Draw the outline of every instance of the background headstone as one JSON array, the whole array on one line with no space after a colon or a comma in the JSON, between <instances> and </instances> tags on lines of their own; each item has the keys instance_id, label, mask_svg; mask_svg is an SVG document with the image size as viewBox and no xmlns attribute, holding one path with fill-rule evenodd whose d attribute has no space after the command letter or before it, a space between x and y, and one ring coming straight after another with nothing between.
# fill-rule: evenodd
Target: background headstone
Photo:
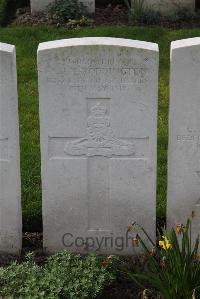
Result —
<instances>
[{"instance_id":1,"label":"background headstone","mask_svg":"<svg viewBox=\"0 0 200 299\"><path fill-rule=\"evenodd\" d=\"M21 247L22 222L21 215L21 203L20 180L19 146L18 106L17 85L15 46L0 43L0 253L20 253Z\"/></svg>"},{"instance_id":2,"label":"background headstone","mask_svg":"<svg viewBox=\"0 0 200 299\"><path fill-rule=\"evenodd\" d=\"M150 43L112 38L81 38L56 41L40 44L38 51L41 135L43 210L44 246L48 252L54 252L64 248L70 250L84 252L95 250L102 253L118 253L125 254L133 252L131 240L127 240L126 230L128 224L135 221L144 226L153 239L155 235L156 207L156 154L157 132L157 95L158 73L158 45Z\"/></svg>"},{"instance_id":3,"label":"background headstone","mask_svg":"<svg viewBox=\"0 0 200 299\"><path fill-rule=\"evenodd\" d=\"M181 11L181 10L185 9L185 11L190 10L188 11L194 12L195 8L195 0L146 0L145 4L150 8L160 11L162 14L167 15L171 15L177 11Z\"/></svg>"},{"instance_id":4,"label":"background headstone","mask_svg":"<svg viewBox=\"0 0 200 299\"><path fill-rule=\"evenodd\" d=\"M200 38L194 38L173 42L171 46L171 83L169 129L169 138L168 177L168 209L167 213L168 219L168 226L171 227L181 223L186 224L188 218L192 218L194 237L200 230Z\"/></svg>"},{"instance_id":5,"label":"background headstone","mask_svg":"<svg viewBox=\"0 0 200 299\"><path fill-rule=\"evenodd\" d=\"M36 13L40 12L44 12L49 4L55 1L53 0L31 0L31 11L33 14ZM80 0L87 8L87 10L89 14L93 14L95 11L95 0ZM65 0L67 1L69 0Z\"/></svg>"}]
</instances>

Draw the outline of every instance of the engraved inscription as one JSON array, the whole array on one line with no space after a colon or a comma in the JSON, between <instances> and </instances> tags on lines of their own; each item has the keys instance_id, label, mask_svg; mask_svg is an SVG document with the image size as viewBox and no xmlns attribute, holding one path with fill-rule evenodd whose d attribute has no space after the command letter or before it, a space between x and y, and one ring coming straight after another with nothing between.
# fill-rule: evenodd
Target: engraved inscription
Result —
<instances>
[{"instance_id":1,"label":"engraved inscription","mask_svg":"<svg viewBox=\"0 0 200 299\"><path fill-rule=\"evenodd\" d=\"M59 73L57 77L53 77L50 75L47 76L47 81L51 83L67 84L70 89L76 89L80 91L86 90L93 87L99 90L116 90L114 89L124 90L130 87L134 84L138 84L139 85L144 84L147 80L147 68L140 66L135 66L133 67L74 67L70 67L70 72L65 73L65 72ZM114 81L119 83L117 84L113 84L113 77L116 80ZM57 81L59 76L59 82Z\"/></svg>"},{"instance_id":2,"label":"engraved inscription","mask_svg":"<svg viewBox=\"0 0 200 299\"><path fill-rule=\"evenodd\" d=\"M177 141L200 141L200 136L198 135L177 135Z\"/></svg>"},{"instance_id":3,"label":"engraved inscription","mask_svg":"<svg viewBox=\"0 0 200 299\"><path fill-rule=\"evenodd\" d=\"M181 134L176 136L177 142L181 144L181 147L183 143L187 149L188 148L189 152L194 154L195 153L200 154L200 135L190 134Z\"/></svg>"},{"instance_id":4,"label":"engraved inscription","mask_svg":"<svg viewBox=\"0 0 200 299\"><path fill-rule=\"evenodd\" d=\"M117 57L111 57L111 49L107 49L106 53L109 57L102 56L100 48L97 46L95 49L95 56L91 58L91 53L88 53L83 56L80 55L79 51L72 56L68 53L61 56L54 54L49 54L47 59L45 61L46 79L49 84L63 85L68 87L73 91L82 92L94 89L100 92L113 91L117 90L122 91L128 90L133 88L133 85L139 87L145 84L149 79L150 70L152 66L152 60L143 55L139 52L133 57L126 51L121 48L117 54ZM52 68L53 63L50 62L56 60L56 67Z\"/></svg>"},{"instance_id":5,"label":"engraved inscription","mask_svg":"<svg viewBox=\"0 0 200 299\"><path fill-rule=\"evenodd\" d=\"M65 148L65 152L70 155L77 156L81 155L92 156L101 156L112 157L113 155L118 156L126 156L134 154L134 146L131 142L118 139L114 134L112 130L111 125L110 117L106 115L107 111L105 105L100 102L90 108L90 114L87 119L87 137L76 140L66 144Z\"/></svg>"},{"instance_id":6,"label":"engraved inscription","mask_svg":"<svg viewBox=\"0 0 200 299\"><path fill-rule=\"evenodd\" d=\"M52 66L51 61L55 59L57 63L59 71L60 70L67 71L67 70L69 66L94 67L115 67L117 66L122 68L123 67L129 67L133 68L139 65L143 67L148 63L149 67L154 61L153 57L150 59L145 56L141 55L141 52L136 55L133 56L135 57L128 56L128 52L126 57L122 56L123 54L123 49L120 49L117 58L112 57L108 57L102 56L100 52L95 56L91 58L91 53L80 56L79 53L72 55L67 54L62 56L52 53L43 59L43 60L46 65L44 66L50 70L51 70ZM107 54L111 56L112 54L108 48Z\"/></svg>"},{"instance_id":7,"label":"engraved inscription","mask_svg":"<svg viewBox=\"0 0 200 299\"><path fill-rule=\"evenodd\" d=\"M120 83L124 83L128 84L137 83L143 83L145 79L146 72L146 68L144 68L137 66L139 67L114 68L116 67L94 67L96 68L89 67L91 68L83 67L79 68L71 67L71 71L73 76L70 79L70 83L73 84L97 84L95 83L103 84L112 83L112 79L114 75L116 79L118 79L119 84Z\"/></svg>"}]
</instances>

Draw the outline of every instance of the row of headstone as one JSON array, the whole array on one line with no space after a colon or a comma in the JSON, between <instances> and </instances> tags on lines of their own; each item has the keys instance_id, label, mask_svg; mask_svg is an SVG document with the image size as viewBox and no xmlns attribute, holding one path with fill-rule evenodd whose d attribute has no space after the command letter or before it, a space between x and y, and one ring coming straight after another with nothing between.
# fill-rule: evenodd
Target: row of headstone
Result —
<instances>
[{"instance_id":1,"label":"row of headstone","mask_svg":"<svg viewBox=\"0 0 200 299\"><path fill-rule=\"evenodd\" d=\"M81 252L95 251L105 253L132 254L132 236L127 229L128 224L136 222L143 226L152 239L155 239L156 225L156 174L158 71L159 59L158 44L113 38L80 38L41 43L38 49L41 142L44 250L52 253L64 249ZM171 83L168 186L168 208L167 215L169 228L179 223L185 223L188 218L192 218L194 233L199 232L200 220L200 196L199 192L200 174L200 121L199 117L200 109L200 38L173 42L171 50ZM20 194L19 149L15 50L13 46L0 44L0 179L0 252L19 253L21 248L21 217Z\"/></svg>"},{"instance_id":2,"label":"row of headstone","mask_svg":"<svg viewBox=\"0 0 200 299\"><path fill-rule=\"evenodd\" d=\"M185 10L194 11L195 9L195 0L144 0L144 7L146 7L160 12L165 15L170 15L178 10L185 9ZM54 2L56 0L31 0L31 9L32 13L44 12L49 4ZM85 5L89 14L94 14L95 10L95 0L78 0L81 2ZM133 7L134 9L134 5L133 3Z\"/></svg>"},{"instance_id":3,"label":"row of headstone","mask_svg":"<svg viewBox=\"0 0 200 299\"><path fill-rule=\"evenodd\" d=\"M45 12L47 9L48 5L54 2L56 0L31 0L30 2L31 6L31 10L32 14L40 13L41 12ZM85 7L88 14L94 14L95 10L95 0L80 0L79 2L83 3ZM65 0L67 1L69 0Z\"/></svg>"}]
</instances>

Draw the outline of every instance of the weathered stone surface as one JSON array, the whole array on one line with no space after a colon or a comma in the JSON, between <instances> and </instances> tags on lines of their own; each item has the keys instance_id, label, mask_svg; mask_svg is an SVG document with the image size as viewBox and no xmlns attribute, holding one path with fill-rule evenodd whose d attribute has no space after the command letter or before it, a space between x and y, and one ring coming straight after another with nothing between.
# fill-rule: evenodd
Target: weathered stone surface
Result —
<instances>
[{"instance_id":1,"label":"weathered stone surface","mask_svg":"<svg viewBox=\"0 0 200 299\"><path fill-rule=\"evenodd\" d=\"M0 43L0 253L11 253L18 254L21 249L21 236L22 232L21 215L21 205L20 182L19 148L18 105L17 86L16 65L15 46Z\"/></svg>"},{"instance_id":2,"label":"weathered stone surface","mask_svg":"<svg viewBox=\"0 0 200 299\"><path fill-rule=\"evenodd\" d=\"M168 218L168 226L171 227L179 223L185 224L188 218L191 218L193 223L193 232L195 236L200 230L200 116L200 42L200 38L194 38L173 42L171 46L171 84L170 107L169 130L169 145L168 178L168 208L167 212Z\"/></svg>"},{"instance_id":3,"label":"weathered stone surface","mask_svg":"<svg viewBox=\"0 0 200 299\"><path fill-rule=\"evenodd\" d=\"M48 5L54 1L55 0L31 0L31 11L32 13L36 13L45 11ZM87 8L88 13L93 14L95 11L95 0L83 0L79 2L82 2Z\"/></svg>"},{"instance_id":4,"label":"weathered stone surface","mask_svg":"<svg viewBox=\"0 0 200 299\"><path fill-rule=\"evenodd\" d=\"M31 12L34 13L41 12L45 11L47 6L55 0L31 0Z\"/></svg>"},{"instance_id":5,"label":"weathered stone surface","mask_svg":"<svg viewBox=\"0 0 200 299\"><path fill-rule=\"evenodd\" d=\"M149 7L159 11L163 14L166 15L170 14L170 15L176 11L184 8L187 10L194 11L195 9L195 0L146 0L145 4Z\"/></svg>"},{"instance_id":6,"label":"weathered stone surface","mask_svg":"<svg viewBox=\"0 0 200 299\"><path fill-rule=\"evenodd\" d=\"M43 202L43 214L44 246L48 252L54 252L64 248L70 250L84 252L95 250L99 252L128 254L133 252L131 240L126 241L126 230L129 223L135 221L144 226L151 236L155 238L156 202L156 160L157 126L157 92L158 70L158 45L139 41L110 38L83 38L56 41L40 44L38 53L41 135Z\"/></svg>"}]
</instances>

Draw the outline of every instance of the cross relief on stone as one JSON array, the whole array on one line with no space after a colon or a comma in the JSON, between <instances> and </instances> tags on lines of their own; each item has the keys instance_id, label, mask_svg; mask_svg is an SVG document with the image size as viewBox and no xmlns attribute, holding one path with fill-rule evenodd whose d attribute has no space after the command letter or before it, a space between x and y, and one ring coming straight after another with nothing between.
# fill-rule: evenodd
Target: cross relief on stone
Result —
<instances>
[{"instance_id":1,"label":"cross relief on stone","mask_svg":"<svg viewBox=\"0 0 200 299\"><path fill-rule=\"evenodd\" d=\"M109 204L110 192L110 159L147 159L149 138L148 136L136 138L118 138L114 133L112 129L112 125L109 113L109 105L110 99L90 99L90 104L87 110L87 119L86 136L84 137L73 138L69 137L49 137L49 151L50 159L62 159L71 158L87 159L87 180L88 214L88 230L109 231L111 227L109 214L110 210ZM137 142L143 150L138 153L137 147L138 149ZM63 152L59 149L63 147Z\"/></svg>"}]
</instances>

